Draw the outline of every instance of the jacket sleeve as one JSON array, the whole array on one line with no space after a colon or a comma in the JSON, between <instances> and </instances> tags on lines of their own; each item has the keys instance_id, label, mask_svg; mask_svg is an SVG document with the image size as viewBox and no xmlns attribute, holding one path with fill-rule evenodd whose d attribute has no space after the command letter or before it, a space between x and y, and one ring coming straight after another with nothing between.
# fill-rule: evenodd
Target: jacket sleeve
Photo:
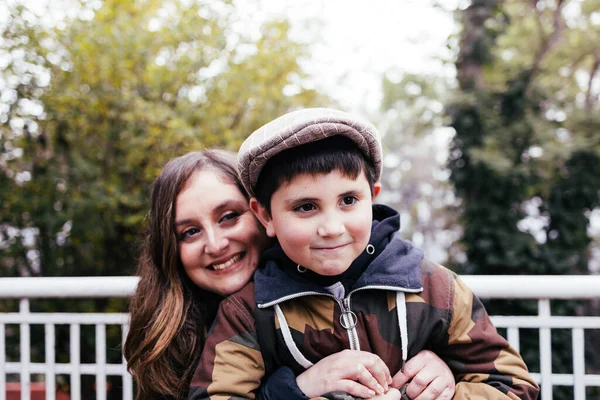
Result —
<instances>
[{"instance_id":1,"label":"jacket sleeve","mask_svg":"<svg viewBox=\"0 0 600 400\"><path fill-rule=\"evenodd\" d=\"M309 399L298 386L296 382L296 377L292 370L288 367L282 366L272 373L264 383L260 387L257 396L257 400L276 400L280 399L297 400L307 400Z\"/></svg>"},{"instance_id":2,"label":"jacket sleeve","mask_svg":"<svg viewBox=\"0 0 600 400\"><path fill-rule=\"evenodd\" d=\"M193 378L188 396L188 400L211 399L253 399L263 377L265 369L257 338L253 316L254 300L254 287L246 288L222 301L216 317L206 342ZM246 293L248 298L243 298Z\"/></svg>"},{"instance_id":3,"label":"jacket sleeve","mask_svg":"<svg viewBox=\"0 0 600 400\"><path fill-rule=\"evenodd\" d=\"M539 392L539 388L529 373L524 361L516 351L497 331L490 319L482 303L459 278L452 279L453 285L452 304L450 304L450 321L448 329L447 345L436 350L453 371L456 379L456 393L454 398L485 399L537 399Z\"/></svg>"}]
</instances>

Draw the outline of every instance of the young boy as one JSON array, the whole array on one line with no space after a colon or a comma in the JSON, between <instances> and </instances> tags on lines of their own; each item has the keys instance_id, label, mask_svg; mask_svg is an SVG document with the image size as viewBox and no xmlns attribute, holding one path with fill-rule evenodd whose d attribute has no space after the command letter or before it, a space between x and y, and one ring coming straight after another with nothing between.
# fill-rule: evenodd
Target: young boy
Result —
<instances>
[{"instance_id":1,"label":"young boy","mask_svg":"<svg viewBox=\"0 0 600 400\"><path fill-rule=\"evenodd\" d=\"M328 355L347 349L368 351L378 355L393 373L402 370L405 362L421 350L429 348L445 360L457 379L455 399L536 399L538 389L520 356L496 331L482 304L454 273L423 258L423 253L399 237L399 214L385 206L372 203L380 188L378 182L382 169L382 151L378 133L372 125L349 114L330 109L306 109L284 115L253 133L243 144L238 155L241 180L251 197L250 206L270 237L277 237L278 243L263 254L262 267L255 273L255 282L223 301L192 383L194 398L252 398L266 371L284 364L298 374Z\"/></svg>"}]
</instances>

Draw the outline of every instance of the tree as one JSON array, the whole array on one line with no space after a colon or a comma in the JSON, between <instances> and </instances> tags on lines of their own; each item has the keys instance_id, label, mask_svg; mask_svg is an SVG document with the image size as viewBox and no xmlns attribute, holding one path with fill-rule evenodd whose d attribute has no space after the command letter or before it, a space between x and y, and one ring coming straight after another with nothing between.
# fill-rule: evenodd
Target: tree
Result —
<instances>
[{"instance_id":1,"label":"tree","mask_svg":"<svg viewBox=\"0 0 600 400\"><path fill-rule=\"evenodd\" d=\"M74 11L54 22L53 26L45 26L40 15L23 5L12 6L2 34L1 52L11 61L4 67L0 135L2 156L0 185L3 195L1 220L3 256L1 274L6 275L122 275L132 273L150 183L167 160L190 150L213 146L235 149L253 129L294 107L310 105L322 99L318 93L303 87L304 73L297 61L306 56L307 47L289 39L287 21L266 21L253 38L236 31L235 24L241 17L231 2L198 2L143 0L131 1L107 0L99 6L94 3L74 3Z\"/></svg>"},{"instance_id":2,"label":"tree","mask_svg":"<svg viewBox=\"0 0 600 400\"><path fill-rule=\"evenodd\" d=\"M600 205L600 137L598 133L598 89L596 77L599 49L597 39L600 29L593 21L600 7L598 0L576 1L514 1L474 0L460 16L463 27L456 65L460 94L448 108L456 134L452 144L450 165L451 179L462 202L463 239L467 261L459 265L463 272L478 274L587 274L591 240L587 232L590 213ZM563 349L569 346L570 338L556 331L553 335L554 372L562 372L570 362ZM576 302L554 305L554 314L576 313ZM524 350L524 356L534 365L535 356ZM502 308L492 303L487 306L494 312L501 312ZM588 352L597 351L588 335ZM572 394L555 390L559 397L569 398ZM518 303L523 312L532 312L526 304Z\"/></svg>"},{"instance_id":3,"label":"tree","mask_svg":"<svg viewBox=\"0 0 600 400\"><path fill-rule=\"evenodd\" d=\"M307 56L308 47L289 38L289 23L284 20L265 21L248 35L236 28L243 17L230 1L210 1L106 0L102 3L65 0L69 6L53 8L54 3L36 12L19 2L7 4L7 17L1 21L0 62L0 231L0 276L41 276L130 275L134 272L138 241L142 235L150 184L167 160L188 151L214 146L236 150L246 136L261 125L295 107L327 103L328 99L303 84L306 76L298 62ZM103 300L72 302L56 301L32 302L32 311L122 311L124 302ZM120 362L120 333L112 325L107 332L108 343L117 343L108 351L107 362ZM68 330L57 327L57 362L68 361ZM43 349L34 343L43 343L43 331L32 328L32 360L43 357ZM93 335L82 335L83 358L93 355ZM92 397L93 380L83 380L84 398ZM50 19L44 17L55 10L69 10ZM109 398L119 398L118 382ZM7 338L8 348L19 349L10 345L17 336ZM0 308L15 307L5 301Z\"/></svg>"}]
</instances>

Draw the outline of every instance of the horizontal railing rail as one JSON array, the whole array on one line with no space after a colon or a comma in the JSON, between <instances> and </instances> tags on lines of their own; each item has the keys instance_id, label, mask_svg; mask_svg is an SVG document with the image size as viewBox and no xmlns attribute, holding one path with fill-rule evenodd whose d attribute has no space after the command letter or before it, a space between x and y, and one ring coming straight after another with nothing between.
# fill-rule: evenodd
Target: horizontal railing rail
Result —
<instances>
[{"instance_id":1,"label":"horizontal railing rail","mask_svg":"<svg viewBox=\"0 0 600 400\"><path fill-rule=\"evenodd\" d=\"M481 298L528 299L550 298L554 299L595 298L600 298L600 275L571 275L567 276L549 275L532 276L528 275L461 275L460 278ZM0 278L0 298L93 298L128 297L132 295L138 282L138 277L121 277L48 277L26 278Z\"/></svg>"},{"instance_id":2,"label":"horizontal railing rail","mask_svg":"<svg viewBox=\"0 0 600 400\"><path fill-rule=\"evenodd\" d=\"M31 374L45 374L46 399L55 400L55 379L57 374L70 375L70 395L72 400L81 400L81 375L96 375L96 388L106 387L107 376L122 376L122 399L129 400L133 398L133 382L123 358L119 364L106 363L106 330L109 325L120 325L122 342L127 335L129 319L128 313L34 313L29 311L29 300L43 298L126 298L132 295L138 282L138 277L45 277L41 278L0 278L0 298L19 299L19 312L0 312L0 400L6 400L6 374L19 374L22 400L30 400ZM590 316L552 316L549 303L553 300L580 299L600 299L600 276L516 276L464 275L460 278L482 299L536 299L538 303L538 315L491 316L494 323L498 328L506 329L507 339L516 349L520 349L520 329L539 329L540 372L531 374L542 387L542 400L552 400L552 389L554 385L572 386L575 400L586 399L586 387L600 387L600 374L586 374L584 330L589 329L600 329L600 317ZM572 335L573 370L571 374L552 373L551 329L571 329ZM70 334L70 363L55 363L55 329L56 325L68 325ZM45 332L45 363L31 362L30 345L30 325L43 325ZM82 324L95 326L95 363L82 363L80 357ZM19 362L11 362L6 360L6 325L18 325L20 338ZM96 389L96 399L106 400L106 391Z\"/></svg>"}]
</instances>

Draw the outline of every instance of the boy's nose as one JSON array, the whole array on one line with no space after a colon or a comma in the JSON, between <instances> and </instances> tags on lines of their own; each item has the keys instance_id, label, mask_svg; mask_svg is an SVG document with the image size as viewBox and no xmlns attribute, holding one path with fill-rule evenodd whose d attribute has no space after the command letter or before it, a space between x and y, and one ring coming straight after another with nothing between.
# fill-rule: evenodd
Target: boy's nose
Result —
<instances>
[{"instance_id":1,"label":"boy's nose","mask_svg":"<svg viewBox=\"0 0 600 400\"><path fill-rule=\"evenodd\" d=\"M344 221L336 215L332 215L327 217L326 217L318 227L317 230L318 235L323 237L334 236L338 236L346 232Z\"/></svg>"}]
</instances>

